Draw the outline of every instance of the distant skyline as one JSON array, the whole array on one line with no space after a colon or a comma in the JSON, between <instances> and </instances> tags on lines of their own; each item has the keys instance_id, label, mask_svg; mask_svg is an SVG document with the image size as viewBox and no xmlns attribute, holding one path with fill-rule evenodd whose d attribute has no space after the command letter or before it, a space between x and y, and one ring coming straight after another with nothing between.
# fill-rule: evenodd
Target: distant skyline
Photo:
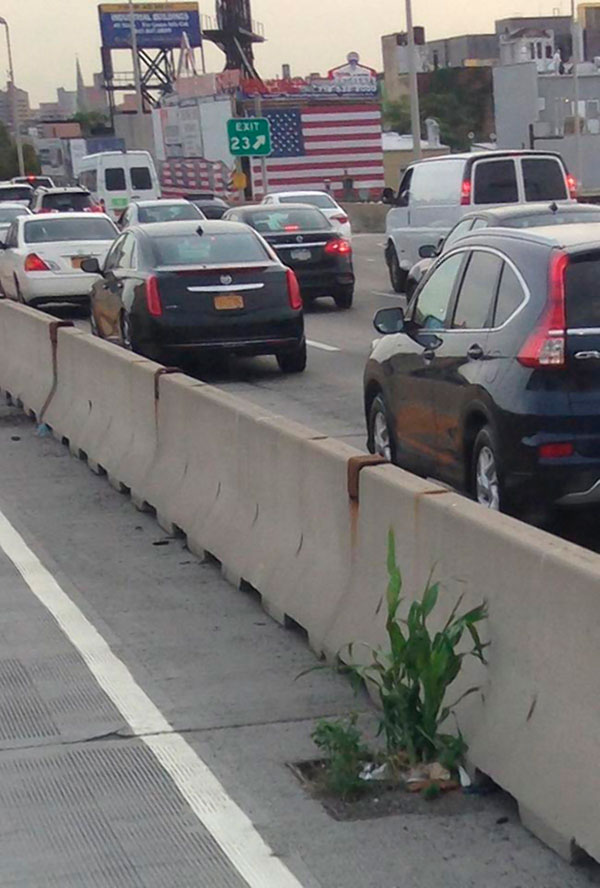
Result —
<instances>
[{"instance_id":1,"label":"distant skyline","mask_svg":"<svg viewBox=\"0 0 600 888\"><path fill-rule=\"evenodd\" d=\"M314 71L324 72L343 61L350 50L359 52L362 62L380 70L382 65L380 35L405 29L403 0L252 0L253 16L264 24L267 42L256 50L256 65L262 76L268 78L279 75L282 63L290 63L294 75L302 76ZM56 87L75 89L75 60L78 53L86 84L91 84L93 73L101 69L97 0L2 0L0 13L7 19L11 28L17 85L28 91L33 105L54 100ZM464 4L456 11L444 0L413 0L414 24L425 26L428 40L466 33L493 32L495 19L509 16L551 15L554 8L560 8L563 14L569 14L568 2L557 0L483 0L476 4ZM206 58L208 70L221 70L223 56L214 46L207 44ZM5 40L3 32L0 36L0 89L5 86L7 64ZM200 12L214 16L214 0L199 0Z\"/></svg>"}]
</instances>

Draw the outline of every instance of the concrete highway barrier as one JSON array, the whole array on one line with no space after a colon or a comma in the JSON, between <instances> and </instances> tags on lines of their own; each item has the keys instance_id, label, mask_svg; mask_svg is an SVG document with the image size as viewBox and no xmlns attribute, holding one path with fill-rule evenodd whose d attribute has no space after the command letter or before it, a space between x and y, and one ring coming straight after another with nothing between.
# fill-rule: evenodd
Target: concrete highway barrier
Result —
<instances>
[{"instance_id":1,"label":"concrete highway barrier","mask_svg":"<svg viewBox=\"0 0 600 888\"><path fill-rule=\"evenodd\" d=\"M460 726L470 747L470 761L516 797L525 824L567 858L579 847L600 861L600 826L598 822L600 731L597 682L600 666L600 557L506 516L491 513L440 486L388 465L364 467L348 489L348 468L361 455L352 448L180 373L164 374L158 365L74 329L58 329L53 361L50 320L43 314L0 302L0 385L37 412L46 401L45 422L97 471L105 470L115 485L129 488L138 507L153 507L163 528L183 531L193 552L213 554L230 580L258 590L266 610L284 624L303 627L314 650L333 658L350 641L384 644L384 614L377 608L386 587L386 536L394 527L407 600L421 593L432 568L444 587L440 619L448 613L460 593L468 604L489 601L489 666L469 663L462 685L480 684L480 693L464 700L459 709Z\"/></svg>"}]
</instances>

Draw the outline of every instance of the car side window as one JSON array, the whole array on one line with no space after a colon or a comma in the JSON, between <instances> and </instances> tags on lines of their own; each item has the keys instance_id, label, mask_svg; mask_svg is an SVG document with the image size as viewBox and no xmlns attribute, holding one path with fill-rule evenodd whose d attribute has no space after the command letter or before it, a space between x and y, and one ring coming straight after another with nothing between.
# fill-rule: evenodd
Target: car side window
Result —
<instances>
[{"instance_id":1,"label":"car side window","mask_svg":"<svg viewBox=\"0 0 600 888\"><path fill-rule=\"evenodd\" d=\"M135 236L132 234L127 234L121 245L120 255L116 267L120 269L132 269L136 267L136 261L137 245Z\"/></svg>"},{"instance_id":2,"label":"car side window","mask_svg":"<svg viewBox=\"0 0 600 888\"><path fill-rule=\"evenodd\" d=\"M487 252L475 250L471 254L461 285L459 292L452 325L452 329L480 329L488 327L491 323L494 302L502 264L501 258L495 254Z\"/></svg>"},{"instance_id":3,"label":"car side window","mask_svg":"<svg viewBox=\"0 0 600 888\"><path fill-rule=\"evenodd\" d=\"M115 269L118 265L121 256L122 248L125 237L125 234L116 240L110 249L107 255L104 266L104 272Z\"/></svg>"},{"instance_id":4,"label":"car side window","mask_svg":"<svg viewBox=\"0 0 600 888\"><path fill-rule=\"evenodd\" d=\"M410 188L413 175L413 168L409 168L405 173L400 184L396 201L397 206L402 207L408 206L410 198Z\"/></svg>"},{"instance_id":5,"label":"car side window","mask_svg":"<svg viewBox=\"0 0 600 888\"><path fill-rule=\"evenodd\" d=\"M502 326L515 312L524 301L526 297L522 284L517 275L511 266L505 262L502 269L496 302L493 326L498 327Z\"/></svg>"},{"instance_id":6,"label":"car side window","mask_svg":"<svg viewBox=\"0 0 600 888\"><path fill-rule=\"evenodd\" d=\"M458 275L462 266L465 254L461 252L454 254L437 266L429 277L417 296L412 315L413 322L421 328L432 329L444 329L446 325L446 320Z\"/></svg>"},{"instance_id":7,"label":"car side window","mask_svg":"<svg viewBox=\"0 0 600 888\"><path fill-rule=\"evenodd\" d=\"M17 247L18 243L18 236L17 232L18 228L18 222L13 222L10 227L8 231L5 243L7 248L13 248Z\"/></svg>"},{"instance_id":8,"label":"car side window","mask_svg":"<svg viewBox=\"0 0 600 888\"><path fill-rule=\"evenodd\" d=\"M469 219L463 220L456 224L454 228L448 234L444 243L444 248L447 249L457 240L458 240L470 231L473 227L474 219Z\"/></svg>"}]
</instances>

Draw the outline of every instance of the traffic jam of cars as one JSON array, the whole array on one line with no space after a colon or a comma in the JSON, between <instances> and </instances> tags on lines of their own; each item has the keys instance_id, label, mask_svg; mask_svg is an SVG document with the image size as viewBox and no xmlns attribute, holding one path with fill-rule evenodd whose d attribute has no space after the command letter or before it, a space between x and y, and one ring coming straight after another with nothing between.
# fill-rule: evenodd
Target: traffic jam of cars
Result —
<instances>
[{"instance_id":1,"label":"traffic jam of cars","mask_svg":"<svg viewBox=\"0 0 600 888\"><path fill-rule=\"evenodd\" d=\"M406 169L397 193L385 188L382 199L388 206L383 256L394 292L406 296L375 314L376 339L366 360L363 396L368 450L418 475L435 478L490 508L544 522L557 508L583 506L600 502L600 207L576 202L575 184L559 155L548 152L496 150L418 160ZM353 306L356 284L350 218L326 191L269 192L261 203L229 204L213 193L163 200L150 159L131 151L118 163L107 155L90 156L76 186L58 187L43 177L0 184L0 287L2 296L35 307L64 302L89 307L92 334L170 366L204 355L273 355L283 374L300 374L308 364L304 316L316 300L328 299L343 313Z\"/></svg>"}]
</instances>

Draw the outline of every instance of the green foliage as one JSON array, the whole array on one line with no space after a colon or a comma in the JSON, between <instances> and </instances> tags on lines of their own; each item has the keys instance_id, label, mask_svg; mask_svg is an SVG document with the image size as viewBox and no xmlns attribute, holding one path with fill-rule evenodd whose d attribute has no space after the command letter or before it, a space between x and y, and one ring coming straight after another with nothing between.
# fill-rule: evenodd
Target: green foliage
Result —
<instances>
[{"instance_id":1,"label":"green foliage","mask_svg":"<svg viewBox=\"0 0 600 888\"><path fill-rule=\"evenodd\" d=\"M84 136L102 135L111 131L109 117L101 111L90 111L88 112L79 112L74 115L73 120L79 123Z\"/></svg>"},{"instance_id":2,"label":"green foliage","mask_svg":"<svg viewBox=\"0 0 600 888\"><path fill-rule=\"evenodd\" d=\"M411 119L410 100L408 96L404 96L398 101L384 101L382 112L384 126L386 130L402 134L406 134L411 132Z\"/></svg>"},{"instance_id":3,"label":"green foliage","mask_svg":"<svg viewBox=\"0 0 600 888\"><path fill-rule=\"evenodd\" d=\"M370 648L371 662L366 665L345 667L357 685L364 680L373 682L377 688L381 705L380 734L384 735L388 752L392 755L405 750L412 764L438 760L451 769L463 757L467 747L460 733L457 737L439 732L441 727L461 700L479 689L472 686L450 705L443 705L447 690L457 677L466 656L474 656L485 664L484 649L476 625L487 617L487 609L484 603L462 615L458 613L462 596L458 600L442 629L432 635L426 622L438 603L439 584L428 581L421 600L412 601L406 619L399 617L399 610L402 603L402 578L396 559L394 534L390 531L388 539L388 555L387 564L389 579L385 601L387 610L386 629L389 641L389 653ZM471 644L467 649L457 650L465 635L470 637ZM353 645L349 645L349 655L352 660Z\"/></svg>"},{"instance_id":4,"label":"green foliage","mask_svg":"<svg viewBox=\"0 0 600 888\"><path fill-rule=\"evenodd\" d=\"M18 156L15 142L9 133L7 128L4 124L0 123L0 180L7 180L19 175ZM25 171L27 173L39 173L41 169L38 158L31 144L24 141L23 148Z\"/></svg>"},{"instance_id":5,"label":"green foliage","mask_svg":"<svg viewBox=\"0 0 600 888\"><path fill-rule=\"evenodd\" d=\"M432 74L429 89L420 95L421 120L431 117L439 121L441 141L454 150L464 150L469 148L471 141L468 136L469 132L473 132L476 138L486 138L490 135L484 131L487 104L489 103L489 85L482 76L478 82L472 75L471 80L461 79L460 72L456 74L456 69L441 68Z\"/></svg>"},{"instance_id":6,"label":"green foliage","mask_svg":"<svg viewBox=\"0 0 600 888\"><path fill-rule=\"evenodd\" d=\"M364 785L359 778L362 763L368 755L368 748L362 744L360 731L356 726L357 718L356 714L351 714L347 721L341 720L330 721L323 719L319 720L311 735L312 739L328 760L326 775L328 790L343 799L353 797L364 791Z\"/></svg>"},{"instance_id":7,"label":"green foliage","mask_svg":"<svg viewBox=\"0 0 600 888\"><path fill-rule=\"evenodd\" d=\"M424 787L421 793L422 797L427 801L432 801L440 797L442 791L438 783L433 782Z\"/></svg>"}]
</instances>

